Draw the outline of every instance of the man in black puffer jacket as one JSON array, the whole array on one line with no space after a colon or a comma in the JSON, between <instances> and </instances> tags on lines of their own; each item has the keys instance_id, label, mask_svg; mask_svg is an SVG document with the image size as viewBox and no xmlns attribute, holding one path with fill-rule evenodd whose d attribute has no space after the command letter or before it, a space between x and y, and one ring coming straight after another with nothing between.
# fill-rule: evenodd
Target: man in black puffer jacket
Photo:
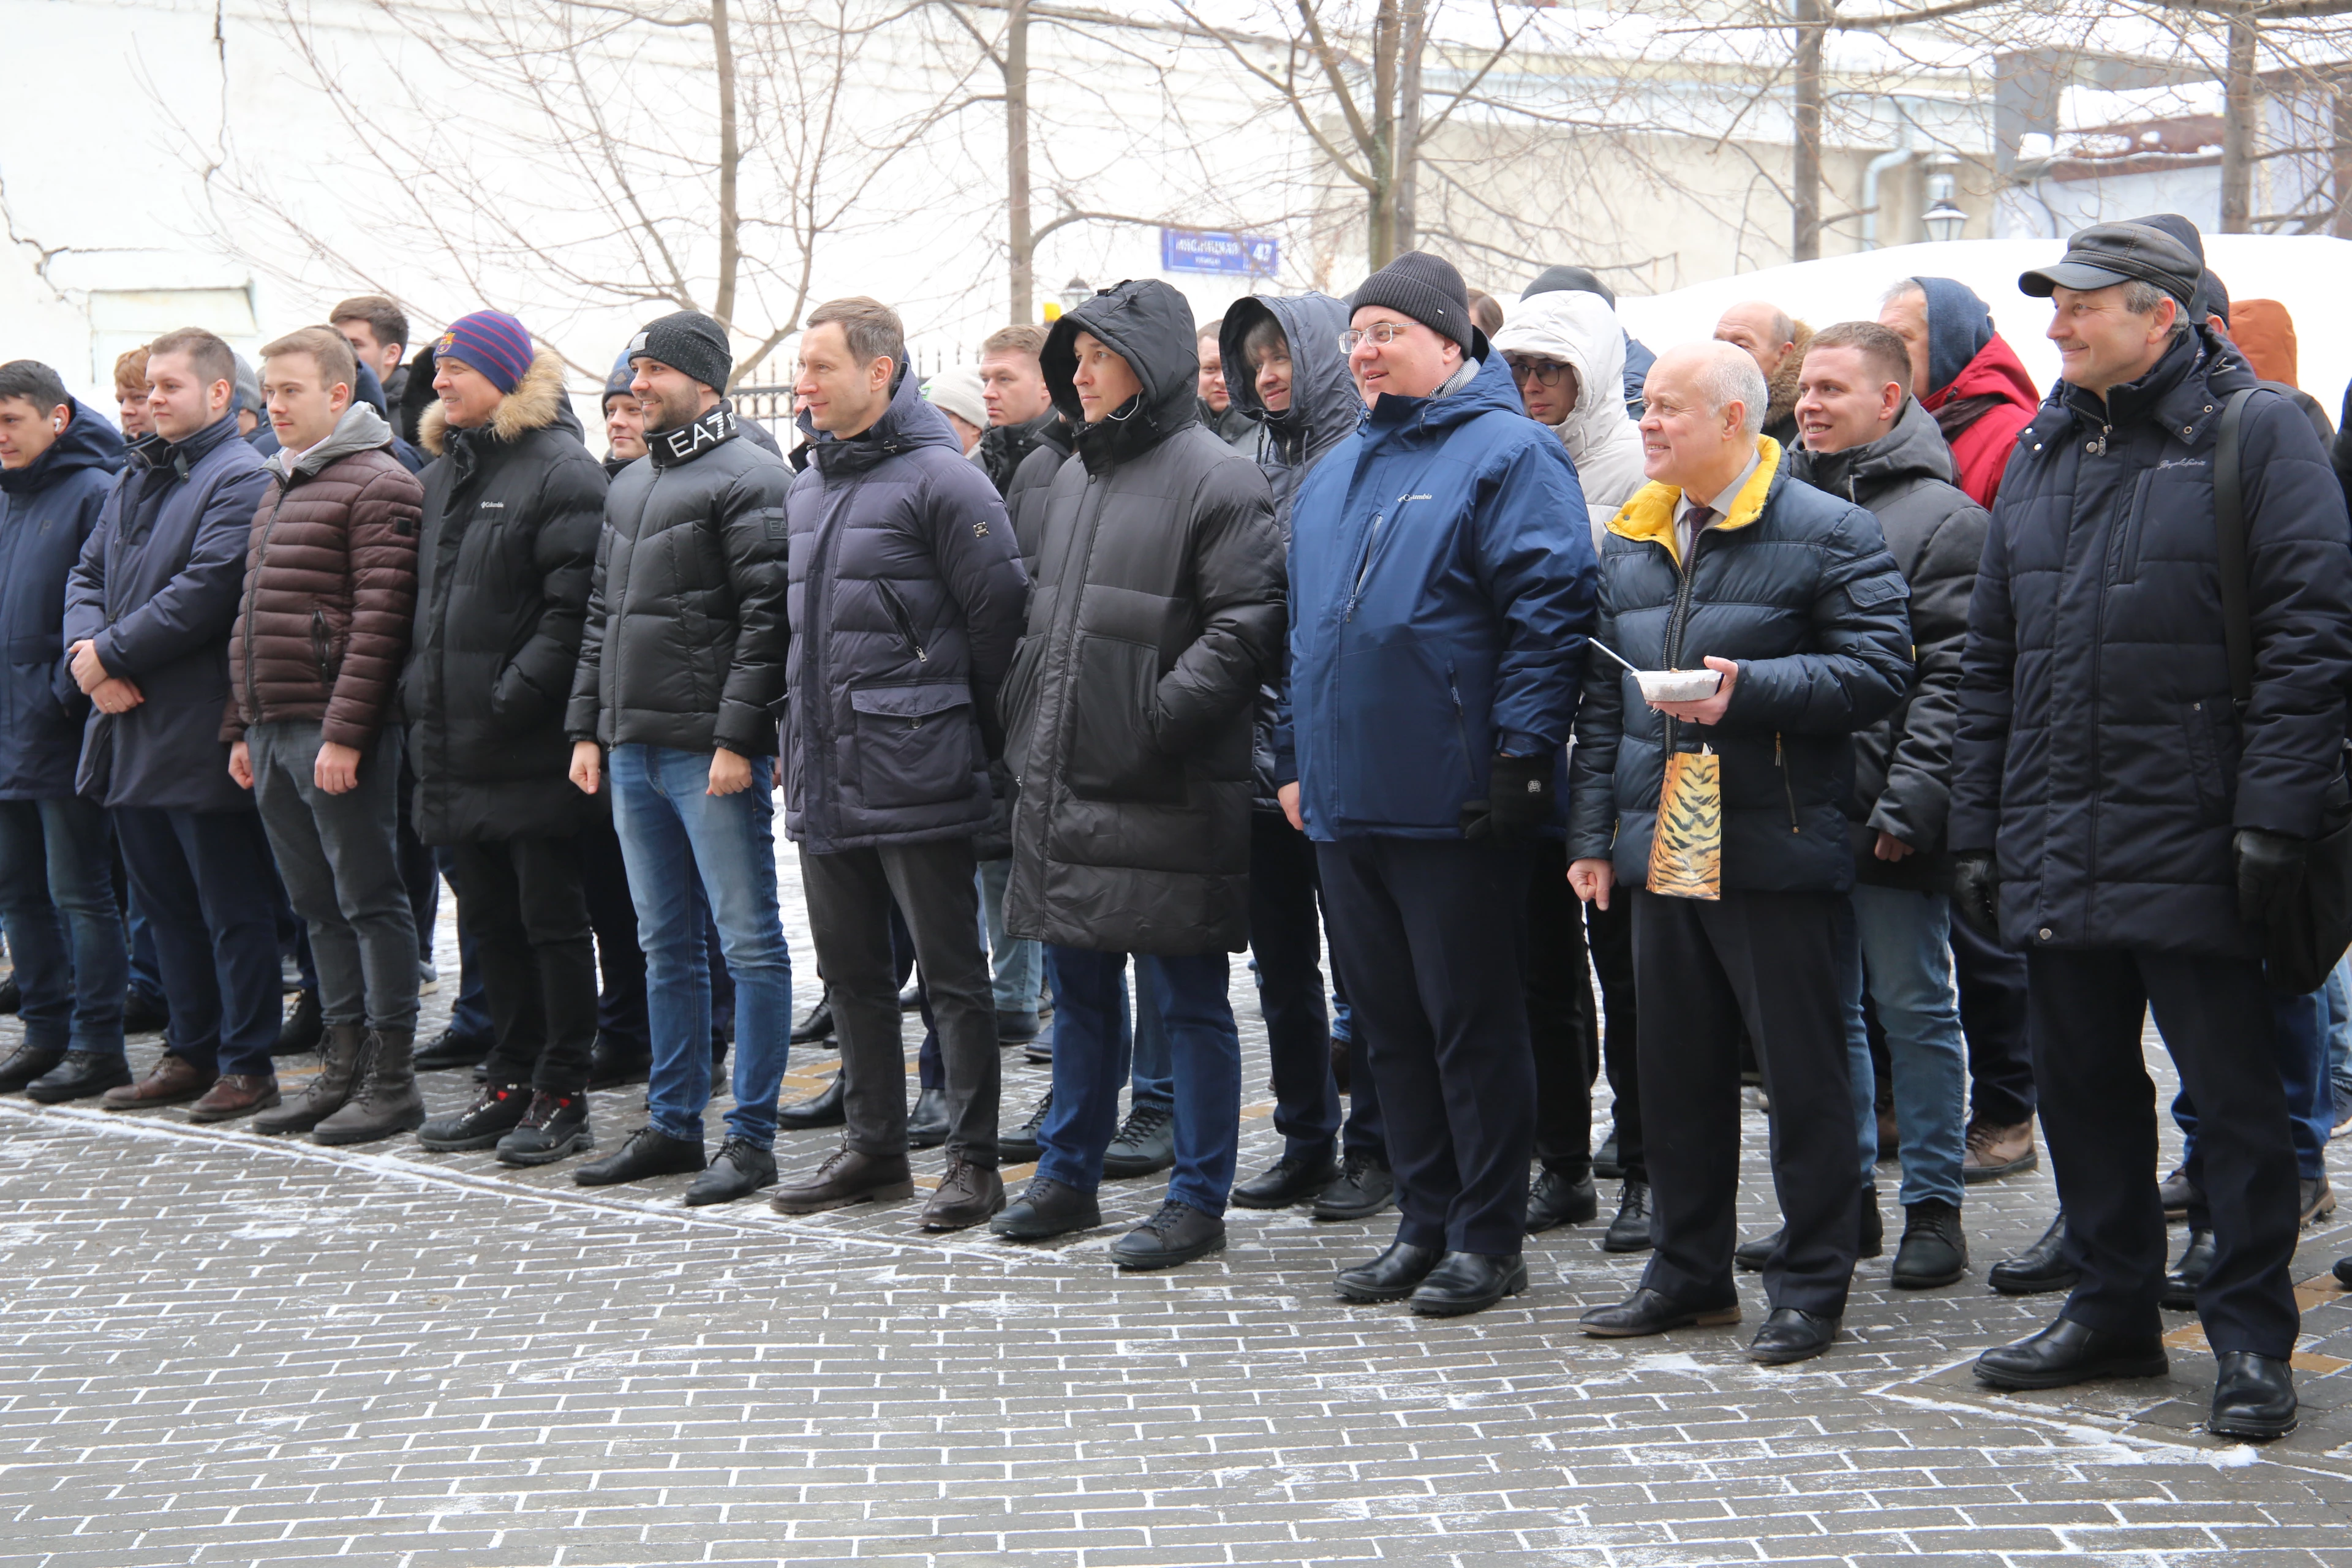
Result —
<instances>
[{"instance_id":1,"label":"man in black puffer jacket","mask_svg":"<svg viewBox=\"0 0 2352 1568\"><path fill-rule=\"evenodd\" d=\"M1957 487L1951 451L1934 417L1909 394L1910 355L1901 337L1875 322L1844 321L1816 333L1801 364L1797 416L1806 448L1790 455L1793 475L1873 512L1911 590L1910 613L1917 679L1892 715L1855 737L1855 787L1846 808L1857 882L1852 893L1869 994L1886 1037L1901 1142L1902 1202L1907 1218L1890 1279L1897 1289L1936 1288L1955 1282L1969 1265L1961 1217L1968 1064L1949 950L1948 858L1942 853L1968 605L1989 521L1985 510ZM1864 1115L1869 1155L1876 1155L1875 1115Z\"/></svg>"},{"instance_id":2,"label":"man in black puffer jacket","mask_svg":"<svg viewBox=\"0 0 2352 1568\"><path fill-rule=\"evenodd\" d=\"M1715 342L1662 353L1646 381L1645 486L1609 523L1601 567L1601 620L1594 639L1645 670L1705 668L1722 677L1714 693L1697 701L1644 701L1633 677L1595 652L1588 665L1571 761L1570 880L1589 901L1632 889L1643 1125L1654 1199L1655 1249L1641 1287L1628 1301L1584 1314L1587 1333L1621 1338L1738 1320L1732 1245L1738 1151L1738 1047L1743 1023L1752 1036L1770 1101L1772 1172L1786 1229L1762 1269L1770 1311L1749 1352L1759 1362L1783 1364L1822 1353L1838 1331L1858 1249L1862 1194L1845 1022L1853 872L1843 807L1853 790L1852 736L1890 713L1912 676L1906 584L1870 512L1792 479L1780 446L1759 434L1769 390L1750 355ZM1653 887L1650 869L1668 756L1679 752L1719 757L1717 806L1685 805L1685 820L1718 821L1714 887Z\"/></svg>"},{"instance_id":3,"label":"man in black puffer jacket","mask_svg":"<svg viewBox=\"0 0 2352 1568\"><path fill-rule=\"evenodd\" d=\"M602 788L609 748L613 812L646 958L651 1062L645 1125L616 1153L574 1171L580 1185L602 1185L683 1172L702 1172L687 1194L690 1205L730 1201L772 1184L776 1101L791 1033L789 962L780 920L771 825L776 706L783 693L784 495L793 477L778 457L746 437L723 394L733 363L725 329L696 311L660 317L632 339L626 353L646 421L646 459L627 468L611 489L568 713L572 779L586 795ZM714 919L734 986L738 1041L728 1137L706 1170L702 1121L711 1089L711 998L705 925Z\"/></svg>"},{"instance_id":4,"label":"man in black puffer jacket","mask_svg":"<svg viewBox=\"0 0 2352 1568\"><path fill-rule=\"evenodd\" d=\"M1113 1257L1125 1267L1166 1268L1221 1248L1238 1134L1239 1038L1227 998L1228 955L1247 942L1252 721L1259 685L1276 668L1284 626L1283 560L1266 481L1256 467L1198 423L1194 324L1184 298L1162 282L1122 282L1057 321L1041 359L1056 404L1078 428L1076 462L1063 465L1049 490L1028 624L1003 689L1008 758L1018 786L1006 921L1013 933L1045 940L1057 997L1053 1097L1035 1180L993 1225L998 1234L1034 1240L1099 1224L1096 1195L1128 1066L1120 1028L1120 977L1129 953L1149 968L1173 1054L1175 1173L1161 1212L1118 1243Z\"/></svg>"},{"instance_id":5,"label":"man in black puffer jacket","mask_svg":"<svg viewBox=\"0 0 2352 1568\"><path fill-rule=\"evenodd\" d=\"M2179 238L2144 222L2081 230L2060 263L2020 279L2024 292L2053 298L2063 378L2022 434L2003 479L1972 601L1950 827L1957 910L2028 953L2032 1047L2042 1121L2079 1279L2059 1321L2040 1334L1979 1357L1978 1376L2000 1387L2053 1387L2099 1376L2161 1375L2165 1229L2156 1183L2157 1130L2140 1044L2143 1016L2151 1013L2200 1118L2189 1178L2210 1205L2214 1253L2195 1300L2219 1368L2210 1429L2225 1436L2275 1437L2294 1425L2296 1403L2288 1365L2299 1323L2290 1269L2299 1212L2294 1151L2261 962L2263 925L2300 880L2307 844L2344 821L2345 690L2352 669L2352 530L2326 455L2304 415L2221 353L2210 329L2184 319L2202 263ZM2246 392L2238 442L2252 641L2251 700L2236 708L2221 593L2214 493L2221 423L2236 394Z\"/></svg>"},{"instance_id":6,"label":"man in black puffer jacket","mask_svg":"<svg viewBox=\"0 0 2352 1568\"><path fill-rule=\"evenodd\" d=\"M813 936L829 985L841 1052L846 1130L842 1148L810 1178L779 1189L772 1204L786 1214L911 1195L905 1071L890 919L893 901L902 914L924 982L943 1071L948 1168L920 1220L927 1230L968 1228L1003 1206L996 1143L1000 1073L990 973L982 942L974 838L991 820L990 762L1003 751L994 702L1019 632L1027 587L1001 500L907 372L903 326L895 311L869 298L823 304L807 319L797 384L814 461L790 489L790 705L786 722L787 833L798 842Z\"/></svg>"},{"instance_id":7,"label":"man in black puffer jacket","mask_svg":"<svg viewBox=\"0 0 2352 1568\"><path fill-rule=\"evenodd\" d=\"M415 786L413 822L425 843L451 846L460 918L473 936L496 1034L482 1091L468 1110L425 1123L419 1139L430 1149L497 1148L509 1163L542 1164L591 1143L585 1088L595 1026L596 972L575 838L594 808L562 776L571 750L563 729L607 482L569 405L561 356L533 348L529 331L512 317L486 310L459 320L433 346L438 400L419 419L420 442L435 458L423 475L415 630L401 688Z\"/></svg>"}]
</instances>

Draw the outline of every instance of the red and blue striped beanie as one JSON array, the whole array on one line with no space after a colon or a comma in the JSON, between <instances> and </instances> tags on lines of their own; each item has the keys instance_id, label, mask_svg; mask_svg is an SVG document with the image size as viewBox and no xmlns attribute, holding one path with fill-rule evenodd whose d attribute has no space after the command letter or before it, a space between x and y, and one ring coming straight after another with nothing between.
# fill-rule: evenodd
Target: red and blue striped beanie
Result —
<instances>
[{"instance_id":1,"label":"red and blue striped beanie","mask_svg":"<svg viewBox=\"0 0 2352 1568\"><path fill-rule=\"evenodd\" d=\"M435 343L436 357L455 359L474 368L495 384L502 394L510 393L531 364L535 353L530 334L519 320L502 312L486 310L470 313L453 323Z\"/></svg>"}]
</instances>

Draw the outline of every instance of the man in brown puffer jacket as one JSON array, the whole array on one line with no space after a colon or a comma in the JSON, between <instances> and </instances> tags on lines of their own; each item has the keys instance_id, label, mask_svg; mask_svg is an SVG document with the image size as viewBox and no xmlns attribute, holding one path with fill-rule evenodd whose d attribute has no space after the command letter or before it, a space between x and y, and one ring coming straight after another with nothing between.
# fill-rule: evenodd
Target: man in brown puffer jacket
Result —
<instances>
[{"instance_id":1,"label":"man in brown puffer jacket","mask_svg":"<svg viewBox=\"0 0 2352 1568\"><path fill-rule=\"evenodd\" d=\"M236 782L254 792L289 897L309 924L325 1027L321 1071L302 1095L256 1121L261 1131L309 1131L320 1143L360 1143L415 1129L425 1119L411 1063L418 998L417 937L396 851L395 823L403 733L386 721L411 637L422 491L418 481L391 455L389 425L352 394L357 369L348 343L332 330L310 327L265 347L262 372L268 416L283 447L267 463L274 479L254 518L240 605L230 641L232 695L223 728Z\"/></svg>"}]
</instances>

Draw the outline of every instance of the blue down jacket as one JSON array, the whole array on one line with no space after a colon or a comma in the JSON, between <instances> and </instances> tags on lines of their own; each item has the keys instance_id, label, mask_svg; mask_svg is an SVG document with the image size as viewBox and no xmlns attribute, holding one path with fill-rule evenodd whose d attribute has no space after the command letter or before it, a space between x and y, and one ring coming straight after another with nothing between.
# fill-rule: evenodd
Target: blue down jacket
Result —
<instances>
[{"instance_id":1,"label":"blue down jacket","mask_svg":"<svg viewBox=\"0 0 2352 1568\"><path fill-rule=\"evenodd\" d=\"M2283 395L2255 391L2240 434L2255 661L2252 700L2242 717L2233 711L2218 583L2212 458L2225 398L2254 380L2200 328L2179 341L2147 375L2098 398L2062 381L2021 434L2003 476L1971 604L1948 840L1954 851L1997 852L2004 938L2014 947L2135 948L2246 957L2258 949L2237 916L2231 836L2243 826L2308 837L2321 830L2324 799L2343 763L2346 679L2352 673L2352 525L2326 454L2304 414Z\"/></svg>"},{"instance_id":2,"label":"blue down jacket","mask_svg":"<svg viewBox=\"0 0 2352 1568\"><path fill-rule=\"evenodd\" d=\"M0 677L0 799L58 799L73 795L89 701L67 669L62 626L68 579L124 463L124 441L114 426L94 410L74 402L69 425L39 458L23 468L0 470L0 639L5 639L6 661Z\"/></svg>"},{"instance_id":3,"label":"blue down jacket","mask_svg":"<svg viewBox=\"0 0 2352 1568\"><path fill-rule=\"evenodd\" d=\"M174 447L152 435L137 443L70 576L63 629L66 645L90 638L106 670L133 681L144 700L120 716L90 712L85 744L97 798L104 805L216 812L253 810L251 795L230 778L220 723L231 693L227 648L243 583L251 523L270 480L260 456L237 435L234 416L227 416Z\"/></svg>"},{"instance_id":4,"label":"blue down jacket","mask_svg":"<svg viewBox=\"0 0 2352 1568\"><path fill-rule=\"evenodd\" d=\"M1573 465L1554 432L1527 418L1504 358L1490 352L1465 386L1428 399L1382 395L1360 426L1306 476L1291 510L1290 751L1276 759L1278 782L1298 781L1307 831L1319 841L1365 835L1457 839L1464 803L1486 798L1494 754L1557 754L1570 733L1594 603L1595 568L1588 515Z\"/></svg>"},{"instance_id":5,"label":"blue down jacket","mask_svg":"<svg viewBox=\"0 0 2352 1568\"><path fill-rule=\"evenodd\" d=\"M1702 668L1707 656L1738 661L1739 672L1721 723L1704 727L1670 721L1643 700L1633 676L1594 651L1572 759L1570 856L1612 858L1617 880L1632 887L1644 883L1667 752L1709 747L1719 755L1723 811L1721 879L1725 890L1845 891L1854 879L1844 812L1853 789L1853 735L1894 711L1913 677L1906 584L1871 512L1789 476L1779 443L1760 437L1761 461L1717 525L1699 533L1687 563L1676 560L1673 512L1681 490L1654 481L1637 493L1610 523L1602 561L1601 623L1594 637L1641 668Z\"/></svg>"}]
</instances>

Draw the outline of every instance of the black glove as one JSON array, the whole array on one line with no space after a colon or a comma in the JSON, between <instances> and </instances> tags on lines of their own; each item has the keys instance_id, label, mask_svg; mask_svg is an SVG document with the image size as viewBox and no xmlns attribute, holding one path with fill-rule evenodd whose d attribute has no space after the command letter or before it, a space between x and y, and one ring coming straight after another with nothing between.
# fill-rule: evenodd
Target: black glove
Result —
<instances>
[{"instance_id":1,"label":"black glove","mask_svg":"<svg viewBox=\"0 0 2352 1568\"><path fill-rule=\"evenodd\" d=\"M2307 847L2305 840L2263 830L2248 828L2238 831L2233 841L2240 920L2257 928L2269 924L2300 889L2307 866Z\"/></svg>"},{"instance_id":2,"label":"black glove","mask_svg":"<svg viewBox=\"0 0 2352 1568\"><path fill-rule=\"evenodd\" d=\"M1490 837L1499 846L1525 844L1553 819L1554 770L1552 758L1547 753L1528 758L1499 753L1492 760L1489 799L1465 802L1461 812L1461 826L1465 839L1477 840Z\"/></svg>"},{"instance_id":3,"label":"black glove","mask_svg":"<svg viewBox=\"0 0 2352 1568\"><path fill-rule=\"evenodd\" d=\"M1973 930L1997 943L2000 940L1999 879L1993 857L1987 853L1967 853L1958 856L1953 862L1951 899L1954 913Z\"/></svg>"}]
</instances>

